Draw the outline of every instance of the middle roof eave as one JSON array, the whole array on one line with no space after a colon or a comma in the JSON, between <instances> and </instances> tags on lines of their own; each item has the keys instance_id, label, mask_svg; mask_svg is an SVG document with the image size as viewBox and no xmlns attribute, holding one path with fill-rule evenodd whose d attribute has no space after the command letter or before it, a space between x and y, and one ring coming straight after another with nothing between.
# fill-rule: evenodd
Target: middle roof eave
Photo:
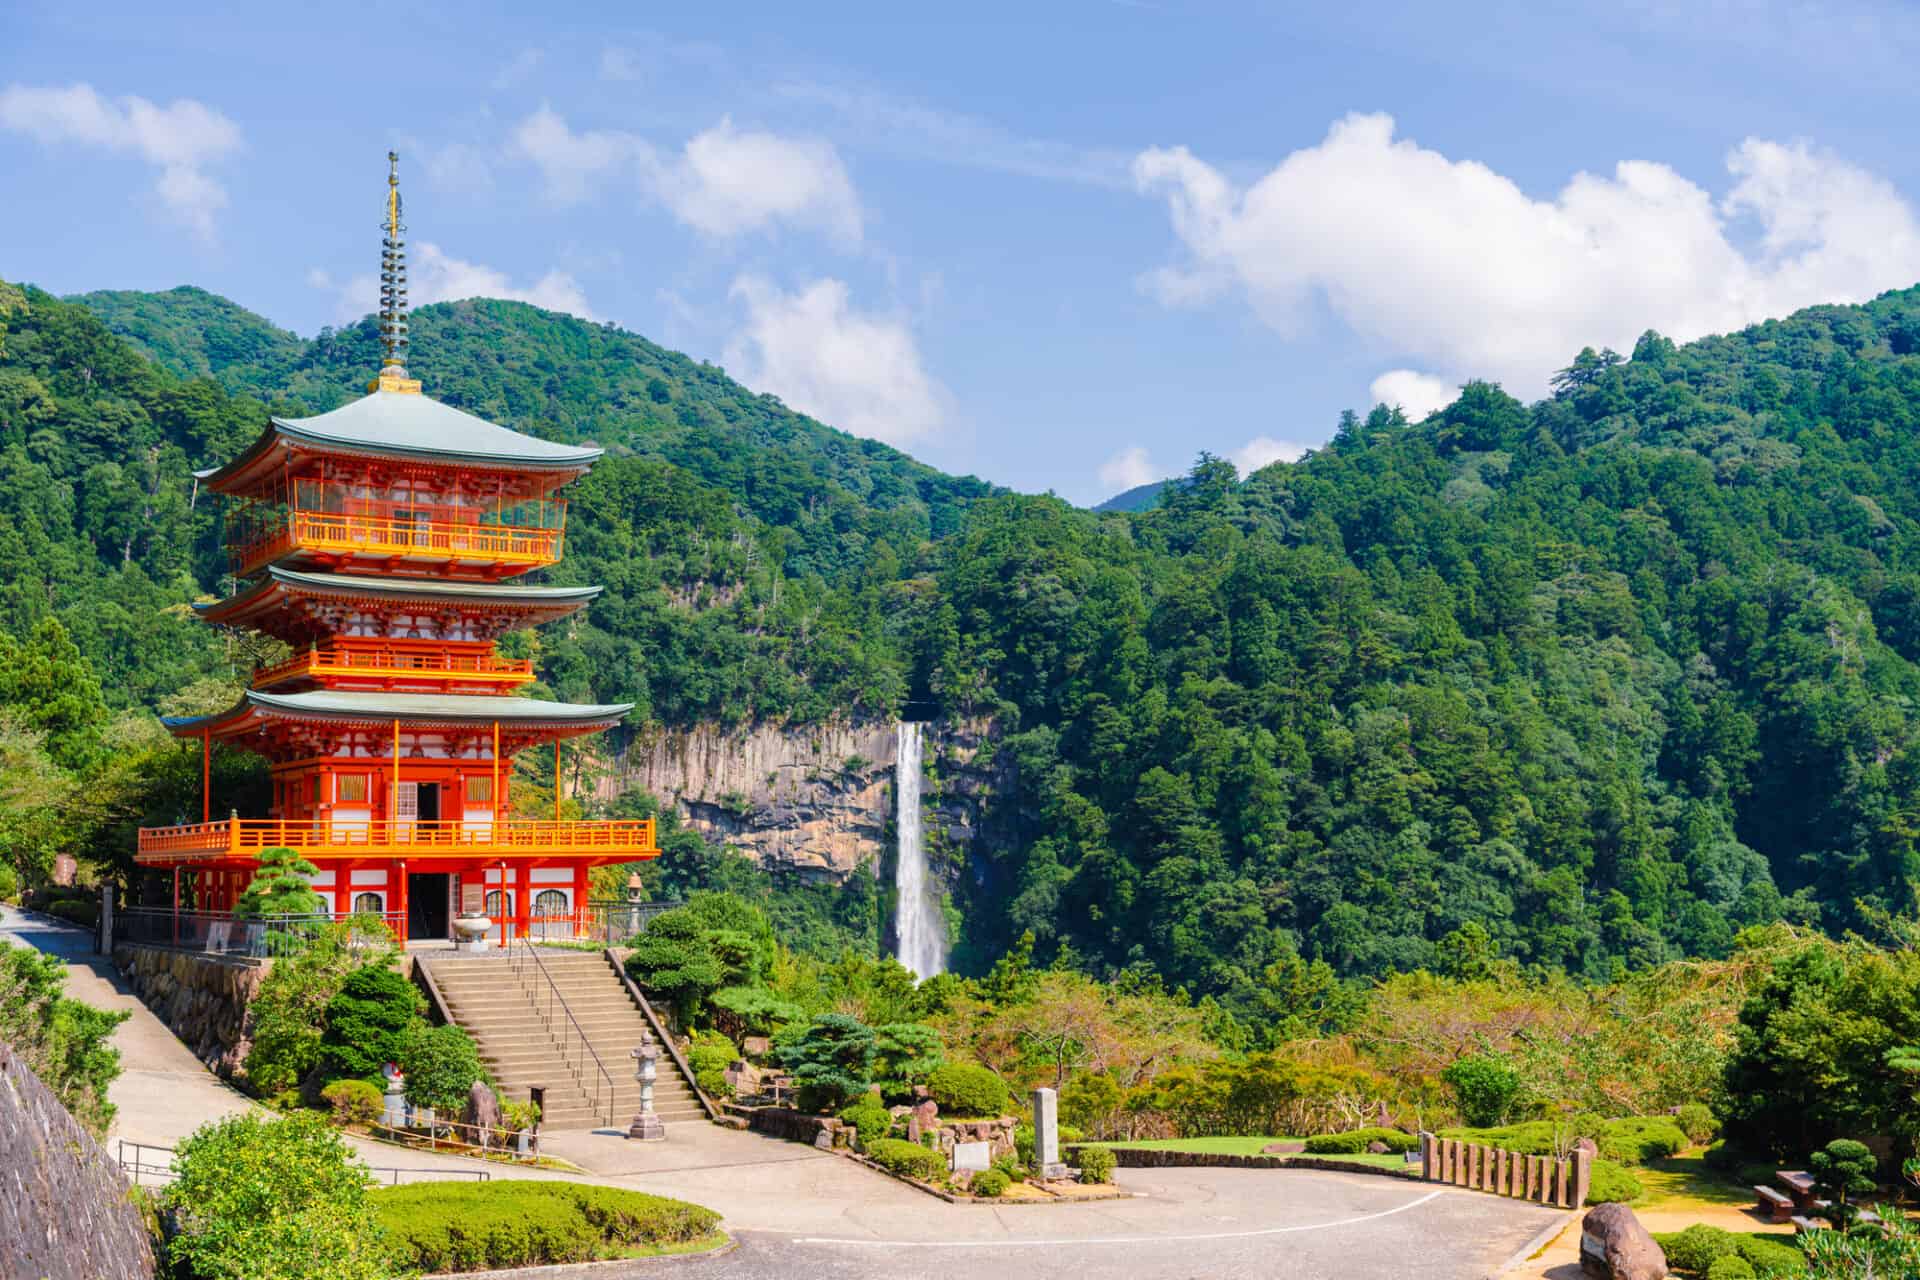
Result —
<instances>
[{"instance_id":1,"label":"middle roof eave","mask_svg":"<svg viewBox=\"0 0 1920 1280\"><path fill-rule=\"evenodd\" d=\"M193 608L204 616L213 617L238 611L268 594L286 590L304 591L337 596L372 595L393 599L419 599L439 602L466 601L478 604L519 605L536 609L579 608L597 597L603 589L597 585L574 587L537 586L418 578L307 572L270 565L262 581L224 600L193 604Z\"/></svg>"}]
</instances>

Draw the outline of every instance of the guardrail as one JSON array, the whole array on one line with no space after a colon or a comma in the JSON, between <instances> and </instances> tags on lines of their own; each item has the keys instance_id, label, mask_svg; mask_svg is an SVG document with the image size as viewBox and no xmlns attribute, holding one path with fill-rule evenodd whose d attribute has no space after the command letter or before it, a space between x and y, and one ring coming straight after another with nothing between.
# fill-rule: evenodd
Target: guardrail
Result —
<instances>
[{"instance_id":1,"label":"guardrail","mask_svg":"<svg viewBox=\"0 0 1920 1280\"><path fill-rule=\"evenodd\" d=\"M556 563L561 557L562 529L421 521L300 510L289 513L284 523L250 530L228 546L230 567L235 576L246 576L269 564L299 551L340 556L394 557L537 567Z\"/></svg>"},{"instance_id":2,"label":"guardrail","mask_svg":"<svg viewBox=\"0 0 1920 1280\"><path fill-rule=\"evenodd\" d=\"M274 683L298 676L363 676L371 678L414 676L451 681L485 681L495 683L520 683L534 678L531 659L511 659L489 654L425 653L329 645L311 647L286 661L257 671L253 682L255 688L265 688Z\"/></svg>"},{"instance_id":3,"label":"guardrail","mask_svg":"<svg viewBox=\"0 0 1920 1280\"><path fill-rule=\"evenodd\" d=\"M303 953L321 930L343 925L349 928L349 946L368 948L393 947L405 929L405 918L396 912L323 913L244 917L225 912L152 908L115 908L110 942L178 949L250 959L278 958Z\"/></svg>"},{"instance_id":4,"label":"guardrail","mask_svg":"<svg viewBox=\"0 0 1920 1280\"><path fill-rule=\"evenodd\" d=\"M1576 1149L1566 1158L1512 1152L1491 1146L1443 1138L1429 1132L1419 1134L1422 1179L1563 1208L1578 1209L1584 1206L1589 1191L1591 1174L1591 1153Z\"/></svg>"},{"instance_id":5,"label":"guardrail","mask_svg":"<svg viewBox=\"0 0 1920 1280\"><path fill-rule=\"evenodd\" d=\"M176 1149L119 1139L116 1154L117 1163L130 1177L134 1185L164 1185L178 1177L172 1166ZM461 1180L490 1181L492 1176L489 1170L427 1169L363 1165L376 1180L397 1186L406 1181ZM166 1156L165 1162L154 1159L150 1153Z\"/></svg>"},{"instance_id":6,"label":"guardrail","mask_svg":"<svg viewBox=\"0 0 1920 1280\"><path fill-rule=\"evenodd\" d=\"M561 1051L561 1057L583 1090L591 1093L590 1106L597 1110L601 1107L601 1086L605 1087L605 1122L614 1125L614 1081L545 966L537 948L529 940L521 939L510 945L508 960L510 969L528 990L529 999ZM590 1059L596 1074L589 1078L584 1068ZM561 1031L556 1035L556 1013L564 1018ZM572 1053L575 1041L582 1052ZM539 984L530 980L537 973Z\"/></svg>"}]
</instances>

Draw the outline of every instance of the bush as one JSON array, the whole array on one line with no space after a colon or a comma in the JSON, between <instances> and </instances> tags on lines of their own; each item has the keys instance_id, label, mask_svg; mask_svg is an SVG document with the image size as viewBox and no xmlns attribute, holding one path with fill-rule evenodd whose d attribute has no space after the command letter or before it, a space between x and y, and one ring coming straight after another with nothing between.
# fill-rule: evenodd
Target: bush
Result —
<instances>
[{"instance_id":1,"label":"bush","mask_svg":"<svg viewBox=\"0 0 1920 1280\"><path fill-rule=\"evenodd\" d=\"M48 914L88 928L97 927L101 910L97 902L73 899L64 899L53 903L47 908Z\"/></svg>"},{"instance_id":2,"label":"bush","mask_svg":"<svg viewBox=\"0 0 1920 1280\"><path fill-rule=\"evenodd\" d=\"M997 1168L991 1168L974 1174L968 1189L971 1195L984 1198L997 1198L1005 1192L1010 1184L1010 1180L1005 1172Z\"/></svg>"},{"instance_id":3,"label":"bush","mask_svg":"<svg viewBox=\"0 0 1920 1280\"><path fill-rule=\"evenodd\" d=\"M930 1095L938 1105L943 1117L998 1117L1007 1113L1011 1106L1011 1096L1005 1082L988 1068L973 1063L949 1062L936 1067L927 1077L927 1087Z\"/></svg>"},{"instance_id":4,"label":"bush","mask_svg":"<svg viewBox=\"0 0 1920 1280\"><path fill-rule=\"evenodd\" d=\"M800 1006L784 999L766 987L730 986L715 991L708 1002L710 1014L733 1033L741 1035L771 1035L790 1023L803 1021L807 1015Z\"/></svg>"},{"instance_id":5,"label":"bush","mask_svg":"<svg viewBox=\"0 0 1920 1280\"><path fill-rule=\"evenodd\" d=\"M694 1036L687 1053L688 1065L700 1090L713 1098L732 1097L733 1087L726 1081L724 1073L739 1056L737 1048L732 1041L718 1032L703 1030Z\"/></svg>"},{"instance_id":6,"label":"bush","mask_svg":"<svg viewBox=\"0 0 1920 1280\"><path fill-rule=\"evenodd\" d=\"M1734 1233L1705 1224L1696 1224L1676 1233L1656 1234L1655 1239L1665 1253L1670 1267L1675 1270L1705 1275L1717 1260L1738 1255L1737 1238Z\"/></svg>"},{"instance_id":7,"label":"bush","mask_svg":"<svg viewBox=\"0 0 1920 1280\"><path fill-rule=\"evenodd\" d=\"M280 1280L383 1280L393 1274L390 1246L368 1200L369 1175L339 1136L318 1115L302 1114L276 1120L245 1112L202 1127L177 1147L174 1165L177 1180L163 1193L162 1206L177 1212L180 1229L167 1247L174 1268L199 1280L252 1280L269 1275Z\"/></svg>"},{"instance_id":8,"label":"bush","mask_svg":"<svg viewBox=\"0 0 1920 1280\"><path fill-rule=\"evenodd\" d=\"M868 1090L877 1039L873 1030L851 1015L829 1013L818 1016L805 1028L789 1028L774 1046L775 1058L793 1075L802 1108L811 1111L836 1111Z\"/></svg>"},{"instance_id":9,"label":"bush","mask_svg":"<svg viewBox=\"0 0 1920 1280\"><path fill-rule=\"evenodd\" d=\"M893 1173L936 1184L944 1183L947 1173L946 1160L940 1153L917 1144L897 1139L881 1139L871 1142L863 1142L866 1155L884 1168Z\"/></svg>"},{"instance_id":10,"label":"bush","mask_svg":"<svg viewBox=\"0 0 1920 1280\"><path fill-rule=\"evenodd\" d=\"M457 1025L431 1026L416 1023L402 1042L399 1062L405 1074L407 1096L415 1105L458 1114L465 1109L473 1085L488 1078L470 1035Z\"/></svg>"},{"instance_id":11,"label":"bush","mask_svg":"<svg viewBox=\"0 0 1920 1280\"><path fill-rule=\"evenodd\" d=\"M481 1183L422 1183L378 1190L371 1198L375 1216L390 1236L399 1259L405 1266L431 1272L513 1268L616 1257L636 1246L684 1244L713 1235L720 1215L699 1205L621 1189L568 1183L505 1179Z\"/></svg>"},{"instance_id":12,"label":"bush","mask_svg":"<svg viewBox=\"0 0 1920 1280\"><path fill-rule=\"evenodd\" d=\"M1741 1257L1749 1263L1759 1275L1767 1277L1790 1277L1802 1275L1807 1271L1807 1259L1798 1247L1780 1238L1766 1234L1744 1234L1737 1237Z\"/></svg>"},{"instance_id":13,"label":"bush","mask_svg":"<svg viewBox=\"0 0 1920 1280\"><path fill-rule=\"evenodd\" d=\"M992 1167L1006 1175L1010 1183L1023 1183L1027 1176L1027 1170L1021 1163L1016 1153L1008 1153L993 1162Z\"/></svg>"},{"instance_id":14,"label":"bush","mask_svg":"<svg viewBox=\"0 0 1920 1280\"><path fill-rule=\"evenodd\" d=\"M1491 1055L1481 1054L1460 1058L1443 1070L1440 1077L1453 1091L1466 1124L1481 1127L1505 1124L1521 1098L1523 1084L1519 1073L1503 1059Z\"/></svg>"},{"instance_id":15,"label":"bush","mask_svg":"<svg viewBox=\"0 0 1920 1280\"><path fill-rule=\"evenodd\" d=\"M1419 1141L1418 1136L1387 1127L1370 1127L1337 1134L1316 1135L1305 1140L1305 1151L1309 1154L1356 1154L1366 1151L1370 1143L1379 1142L1395 1153L1403 1153L1417 1148Z\"/></svg>"},{"instance_id":16,"label":"bush","mask_svg":"<svg viewBox=\"0 0 1920 1280\"><path fill-rule=\"evenodd\" d=\"M1712 1141L1718 1133L1718 1123L1711 1111L1704 1103L1690 1102L1681 1106L1674 1118L1677 1126L1694 1145L1703 1145Z\"/></svg>"},{"instance_id":17,"label":"bush","mask_svg":"<svg viewBox=\"0 0 1920 1280\"><path fill-rule=\"evenodd\" d=\"M868 1095L852 1106L841 1111L838 1117L842 1122L855 1128L863 1145L888 1137L894 1120L888 1110L877 1100Z\"/></svg>"},{"instance_id":18,"label":"bush","mask_svg":"<svg viewBox=\"0 0 1920 1280\"><path fill-rule=\"evenodd\" d=\"M407 1034L418 1020L423 1002L413 986L401 975L385 967L370 966L351 971L325 1007L326 1028L320 1040L325 1062L332 1075L365 1078L377 1076L385 1064L401 1060Z\"/></svg>"},{"instance_id":19,"label":"bush","mask_svg":"<svg viewBox=\"0 0 1920 1280\"><path fill-rule=\"evenodd\" d=\"M1111 1183L1118 1158L1111 1149L1095 1146L1084 1146L1074 1149L1072 1163L1079 1169L1081 1182L1092 1184Z\"/></svg>"},{"instance_id":20,"label":"bush","mask_svg":"<svg viewBox=\"0 0 1920 1280\"><path fill-rule=\"evenodd\" d=\"M1752 1265L1739 1255L1731 1255L1717 1259L1708 1269L1705 1274L1705 1280L1755 1280L1756 1272Z\"/></svg>"},{"instance_id":21,"label":"bush","mask_svg":"<svg viewBox=\"0 0 1920 1280\"><path fill-rule=\"evenodd\" d=\"M382 1091L371 1083L355 1079L346 1079L329 1084L322 1091L322 1097L331 1108L334 1121L337 1125L370 1124L380 1119L384 1104Z\"/></svg>"},{"instance_id":22,"label":"bush","mask_svg":"<svg viewBox=\"0 0 1920 1280\"><path fill-rule=\"evenodd\" d=\"M1644 1190L1638 1180L1620 1165L1604 1159L1596 1159L1592 1164L1587 1204L1592 1205L1613 1202L1629 1202L1639 1198Z\"/></svg>"},{"instance_id":23,"label":"bush","mask_svg":"<svg viewBox=\"0 0 1920 1280\"><path fill-rule=\"evenodd\" d=\"M1596 1117L1574 1122L1573 1129L1594 1139L1602 1157L1623 1164L1641 1164L1673 1154L1687 1146L1687 1138L1670 1116L1630 1117L1602 1120ZM1443 1130L1440 1136L1475 1142L1525 1154L1554 1155L1557 1141L1565 1138L1565 1128L1550 1121L1533 1121L1492 1128Z\"/></svg>"},{"instance_id":24,"label":"bush","mask_svg":"<svg viewBox=\"0 0 1920 1280\"><path fill-rule=\"evenodd\" d=\"M248 1011L252 1044L244 1065L248 1087L264 1097L299 1085L320 1063L327 1008L349 973L368 962L364 952L355 948L348 927L334 926L317 930L301 953L276 960L260 984ZM371 962L384 965L388 956L380 951Z\"/></svg>"},{"instance_id":25,"label":"bush","mask_svg":"<svg viewBox=\"0 0 1920 1280\"><path fill-rule=\"evenodd\" d=\"M12 902L17 901L19 893L19 880L17 874L10 865L0 864L0 901Z\"/></svg>"}]
</instances>

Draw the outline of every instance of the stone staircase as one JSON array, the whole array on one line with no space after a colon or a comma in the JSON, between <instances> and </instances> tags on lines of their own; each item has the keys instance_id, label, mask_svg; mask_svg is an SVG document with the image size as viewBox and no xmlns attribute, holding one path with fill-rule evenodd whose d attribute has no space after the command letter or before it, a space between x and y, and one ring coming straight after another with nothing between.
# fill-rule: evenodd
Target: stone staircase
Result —
<instances>
[{"instance_id":1,"label":"stone staircase","mask_svg":"<svg viewBox=\"0 0 1920 1280\"><path fill-rule=\"evenodd\" d=\"M594 1085L600 1078L591 1058L581 1053L566 1017L555 1008L551 1032L543 1015L548 1006L547 983L539 969L524 961L517 968L500 952L482 956L418 957L440 992L452 1019L471 1034L502 1098L525 1102L533 1084L547 1087L543 1128L590 1129L607 1124L606 1083L599 1083L600 1105L594 1106ZM633 1049L654 1040L647 1020L604 954L542 949L541 963L612 1080L612 1117L623 1130L640 1106ZM692 1085L661 1046L654 1091L654 1110L666 1124L708 1118Z\"/></svg>"}]
</instances>

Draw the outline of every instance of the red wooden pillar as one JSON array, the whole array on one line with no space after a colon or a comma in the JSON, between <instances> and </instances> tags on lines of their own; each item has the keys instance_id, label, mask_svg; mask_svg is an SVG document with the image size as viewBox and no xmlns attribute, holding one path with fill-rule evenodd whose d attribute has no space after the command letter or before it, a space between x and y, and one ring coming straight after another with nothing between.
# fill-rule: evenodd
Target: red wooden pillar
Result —
<instances>
[{"instance_id":1,"label":"red wooden pillar","mask_svg":"<svg viewBox=\"0 0 1920 1280\"><path fill-rule=\"evenodd\" d=\"M395 880L393 900L397 902L396 919L394 923L399 942L399 947L402 952L406 950L408 927L408 885L405 860L395 860L391 874Z\"/></svg>"},{"instance_id":2,"label":"red wooden pillar","mask_svg":"<svg viewBox=\"0 0 1920 1280\"><path fill-rule=\"evenodd\" d=\"M173 945L177 946L179 939L179 923L178 918L180 907L180 866L176 863L173 870L172 907L172 939Z\"/></svg>"},{"instance_id":3,"label":"red wooden pillar","mask_svg":"<svg viewBox=\"0 0 1920 1280\"><path fill-rule=\"evenodd\" d=\"M572 900L574 923L573 934L575 938L582 936L587 927L588 909L587 899L589 880L587 863L583 859L575 863Z\"/></svg>"},{"instance_id":4,"label":"red wooden pillar","mask_svg":"<svg viewBox=\"0 0 1920 1280\"><path fill-rule=\"evenodd\" d=\"M210 730L203 730L203 784L202 788L203 806L203 824L210 823Z\"/></svg>"},{"instance_id":5,"label":"red wooden pillar","mask_svg":"<svg viewBox=\"0 0 1920 1280\"><path fill-rule=\"evenodd\" d=\"M350 910L352 889L351 885L353 862L343 861L335 864L335 878L333 890L333 912L337 918L345 917Z\"/></svg>"}]
</instances>

